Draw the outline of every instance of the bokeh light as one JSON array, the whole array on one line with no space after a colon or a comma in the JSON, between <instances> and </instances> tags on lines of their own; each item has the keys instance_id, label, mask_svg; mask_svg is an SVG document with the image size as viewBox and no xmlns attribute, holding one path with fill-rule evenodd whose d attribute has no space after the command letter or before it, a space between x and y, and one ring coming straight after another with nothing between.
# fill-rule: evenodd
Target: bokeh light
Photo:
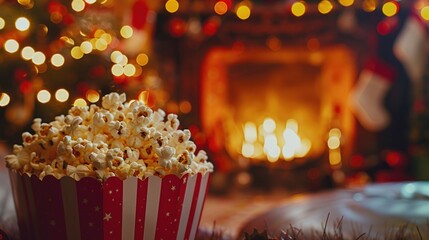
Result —
<instances>
[{"instance_id":1,"label":"bokeh light","mask_svg":"<svg viewBox=\"0 0 429 240\"><path fill-rule=\"evenodd\" d=\"M228 10L228 6L225 1L219 0L221 1L217 1L214 6L214 10L216 14L220 15L224 15Z\"/></svg>"},{"instance_id":2,"label":"bokeh light","mask_svg":"<svg viewBox=\"0 0 429 240\"><path fill-rule=\"evenodd\" d=\"M87 106L87 102L82 98L78 98L73 102L73 106L75 106L82 107Z\"/></svg>"},{"instance_id":3,"label":"bokeh light","mask_svg":"<svg viewBox=\"0 0 429 240\"><path fill-rule=\"evenodd\" d=\"M58 54L54 54L51 58L51 62L53 66L58 67L62 66L64 64L65 60L65 59L62 55L57 53Z\"/></svg>"},{"instance_id":4,"label":"bokeh light","mask_svg":"<svg viewBox=\"0 0 429 240\"><path fill-rule=\"evenodd\" d=\"M165 9L170 13L174 13L178 11L179 7L179 2L176 0L168 0L165 4Z\"/></svg>"},{"instance_id":5,"label":"bokeh light","mask_svg":"<svg viewBox=\"0 0 429 240\"><path fill-rule=\"evenodd\" d=\"M14 39L10 39L4 42L4 47L6 51L10 53L14 53L18 51L19 47L19 43L15 40Z\"/></svg>"},{"instance_id":6,"label":"bokeh light","mask_svg":"<svg viewBox=\"0 0 429 240\"><path fill-rule=\"evenodd\" d=\"M21 55L24 60L31 60L33 58L35 51L32 47L28 46L24 47L21 51Z\"/></svg>"},{"instance_id":7,"label":"bokeh light","mask_svg":"<svg viewBox=\"0 0 429 240\"><path fill-rule=\"evenodd\" d=\"M86 98L89 102L94 103L98 102L100 98L100 94L96 90L90 89L86 92Z\"/></svg>"},{"instance_id":8,"label":"bokeh light","mask_svg":"<svg viewBox=\"0 0 429 240\"><path fill-rule=\"evenodd\" d=\"M35 65L41 65L45 63L46 58L45 54L39 51L36 51L33 56L32 61Z\"/></svg>"},{"instance_id":9,"label":"bokeh light","mask_svg":"<svg viewBox=\"0 0 429 240\"><path fill-rule=\"evenodd\" d=\"M140 53L136 58L137 65L138 63L140 66L144 66L148 64L149 60L149 59L148 55L144 53Z\"/></svg>"},{"instance_id":10,"label":"bokeh light","mask_svg":"<svg viewBox=\"0 0 429 240\"><path fill-rule=\"evenodd\" d=\"M5 26L5 20L4 19L0 17L0 30L4 28Z\"/></svg>"},{"instance_id":11,"label":"bokeh light","mask_svg":"<svg viewBox=\"0 0 429 240\"><path fill-rule=\"evenodd\" d=\"M420 14L423 19L427 21L429 20L429 6L427 6L423 7L420 11Z\"/></svg>"},{"instance_id":12,"label":"bokeh light","mask_svg":"<svg viewBox=\"0 0 429 240\"><path fill-rule=\"evenodd\" d=\"M74 11L79 12L83 11L85 8L85 2L82 0L74 0L71 2L71 6Z\"/></svg>"},{"instance_id":13,"label":"bokeh light","mask_svg":"<svg viewBox=\"0 0 429 240\"><path fill-rule=\"evenodd\" d=\"M30 22L27 18L23 17L19 17L15 22L15 27L20 31L24 31L28 30L30 26Z\"/></svg>"},{"instance_id":14,"label":"bokeh light","mask_svg":"<svg viewBox=\"0 0 429 240\"><path fill-rule=\"evenodd\" d=\"M127 39L132 37L133 35L133 30L131 26L127 25L123 26L120 30L120 33L123 38Z\"/></svg>"},{"instance_id":15,"label":"bokeh light","mask_svg":"<svg viewBox=\"0 0 429 240\"><path fill-rule=\"evenodd\" d=\"M37 94L37 100L41 103L46 103L50 101L51 97L51 95L49 91L45 90L40 90Z\"/></svg>"},{"instance_id":16,"label":"bokeh light","mask_svg":"<svg viewBox=\"0 0 429 240\"><path fill-rule=\"evenodd\" d=\"M245 4L242 4L237 7L236 12L237 17L242 20L245 20L249 18L251 14L251 10L249 6Z\"/></svg>"},{"instance_id":17,"label":"bokeh light","mask_svg":"<svg viewBox=\"0 0 429 240\"><path fill-rule=\"evenodd\" d=\"M299 17L305 14L306 10L306 6L305 2L299 1L298 2L294 2L291 7L291 11L294 16Z\"/></svg>"},{"instance_id":18,"label":"bokeh light","mask_svg":"<svg viewBox=\"0 0 429 240\"><path fill-rule=\"evenodd\" d=\"M328 0L323 0L318 3L318 11L323 14L328 14L333 8L333 4Z\"/></svg>"},{"instance_id":19,"label":"bokeh light","mask_svg":"<svg viewBox=\"0 0 429 240\"><path fill-rule=\"evenodd\" d=\"M10 96L6 93L1 93L0 98L0 107L2 107L7 106L10 102Z\"/></svg>"},{"instance_id":20,"label":"bokeh light","mask_svg":"<svg viewBox=\"0 0 429 240\"><path fill-rule=\"evenodd\" d=\"M384 3L382 7L382 11L385 16L389 17L393 16L398 13L399 9L399 4L395 1L390 1L385 3Z\"/></svg>"},{"instance_id":21,"label":"bokeh light","mask_svg":"<svg viewBox=\"0 0 429 240\"><path fill-rule=\"evenodd\" d=\"M66 102L69 98L69 92L65 89L61 88L63 89L58 89L55 93L55 97L57 101L62 102Z\"/></svg>"}]
</instances>

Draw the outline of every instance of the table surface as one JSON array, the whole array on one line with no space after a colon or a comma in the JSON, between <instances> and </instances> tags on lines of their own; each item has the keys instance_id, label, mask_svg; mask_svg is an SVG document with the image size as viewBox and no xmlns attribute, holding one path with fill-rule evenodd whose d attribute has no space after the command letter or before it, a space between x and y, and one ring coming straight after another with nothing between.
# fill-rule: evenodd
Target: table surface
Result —
<instances>
[{"instance_id":1,"label":"table surface","mask_svg":"<svg viewBox=\"0 0 429 240\"><path fill-rule=\"evenodd\" d=\"M244 231L252 232L254 228L261 229L266 229L274 235L291 226L301 229L304 233L308 230L321 230L328 216L328 229L342 218L342 229L345 235L360 232L367 232L379 236L385 234L387 229L393 229L408 224L418 226L424 239L429 239L429 182L400 182L368 185L360 188L346 189L338 189L314 193L297 194L291 195L283 192L266 194L240 193L224 196L207 195L199 229L203 233L210 233L214 230L222 232L223 239L237 239ZM18 230L16 222L16 218L8 173L1 160L0 163L0 229L13 237L17 237ZM416 229L414 226L408 229Z\"/></svg>"}]
</instances>

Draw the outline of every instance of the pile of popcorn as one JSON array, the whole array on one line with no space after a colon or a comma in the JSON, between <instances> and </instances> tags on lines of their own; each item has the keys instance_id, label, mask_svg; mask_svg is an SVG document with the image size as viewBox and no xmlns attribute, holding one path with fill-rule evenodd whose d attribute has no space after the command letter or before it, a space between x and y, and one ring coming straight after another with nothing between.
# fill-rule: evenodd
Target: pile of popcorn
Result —
<instances>
[{"instance_id":1,"label":"pile of popcorn","mask_svg":"<svg viewBox=\"0 0 429 240\"><path fill-rule=\"evenodd\" d=\"M187 173L192 174L209 172L213 171L213 165L207 161L207 154L201 150L196 155L196 146L190 139L191 135L189 130L180 130L177 115L173 114L166 115L164 111L160 110L154 111L142 102L134 100L126 102L126 94L111 93L102 97L102 107L95 105L81 107L75 106L68 111L68 115L57 116L53 122L43 124L40 118L35 118L32 127L36 134L26 132L22 134L23 145L14 145L13 154L5 157L7 166L19 172L37 176L41 179L47 175L52 175L58 179L64 176L70 176L77 180L88 176L103 180L109 177L114 176L124 179L131 175L143 179L152 175L163 176L170 174L181 176Z\"/></svg>"}]
</instances>

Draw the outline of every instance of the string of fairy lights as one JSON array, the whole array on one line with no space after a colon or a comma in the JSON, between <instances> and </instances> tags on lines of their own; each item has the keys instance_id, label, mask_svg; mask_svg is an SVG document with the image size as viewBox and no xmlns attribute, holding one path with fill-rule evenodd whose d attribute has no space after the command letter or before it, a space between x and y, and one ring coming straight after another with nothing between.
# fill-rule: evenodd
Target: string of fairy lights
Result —
<instances>
[{"instance_id":1,"label":"string of fairy lights","mask_svg":"<svg viewBox=\"0 0 429 240\"><path fill-rule=\"evenodd\" d=\"M63 47L57 48L55 52L26 44L23 38L36 29L35 24L29 16L19 16L15 19L6 19L0 13L0 51L3 46L5 54L17 55L25 62L33 64L38 74L46 72L50 68L59 70L69 61L78 61L88 55L96 52L108 55L111 62L110 72L115 77L136 77L141 76L143 69L150 61L148 53L143 52L130 56L118 48L118 42L133 39L136 29L130 24L121 25L118 32L99 28L89 35L81 31L79 35L70 36L62 33L58 40L63 43ZM390 0L381 3L376 0L363 0L359 2L352 0L339 0L335 2L331 0L322 0L317 3L311 3L311 6L316 6L318 12L322 14L328 14L338 7L360 7L367 12L372 12L379 8L387 18L397 14L401 6L398 1ZM241 20L249 19L256 4L249 0L238 1L228 0L217 0L209 2L214 14L220 16L233 13ZM67 20L67 16L71 14L68 10L69 8L75 14L83 13L93 5L108 6L112 4L112 0L72 0L67 7L57 7L49 11L49 19L54 24L60 24ZM67 102L71 96L69 90L63 88L52 90L42 88L37 90L36 98L41 103L48 103L53 97L59 102ZM300 0L288 2L285 6L293 16L300 17L304 15L309 11L310 3ZM75 98L73 105L85 105L89 102L94 103L101 98L97 91L90 89L86 91L85 98ZM173 14L182 10L183 4L177 0L167 0L161 7L167 12ZM424 1L420 1L413 5L423 20L429 21L429 5ZM0 107L6 107L11 101L11 95L3 91L0 96ZM25 9L31 9L36 3L32 0L16 0ZM46 33L50 31L47 25L43 25L42 31ZM139 97L146 98L146 94L143 90Z\"/></svg>"}]
</instances>

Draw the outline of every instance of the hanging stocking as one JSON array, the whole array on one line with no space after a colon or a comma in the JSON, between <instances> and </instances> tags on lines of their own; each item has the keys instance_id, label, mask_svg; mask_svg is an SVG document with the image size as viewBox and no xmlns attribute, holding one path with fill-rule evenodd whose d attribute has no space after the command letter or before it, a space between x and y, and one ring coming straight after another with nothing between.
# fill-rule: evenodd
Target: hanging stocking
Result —
<instances>
[{"instance_id":1,"label":"hanging stocking","mask_svg":"<svg viewBox=\"0 0 429 240\"><path fill-rule=\"evenodd\" d=\"M394 44L394 48L393 50L395 55L401 62L404 66L408 74L413 82L417 83L422 80L424 72L426 66L427 52L427 26L424 20L413 10L408 17L405 23Z\"/></svg>"},{"instance_id":2,"label":"hanging stocking","mask_svg":"<svg viewBox=\"0 0 429 240\"><path fill-rule=\"evenodd\" d=\"M351 108L362 126L371 131L378 131L383 129L388 126L390 119L389 115L383 104L384 98L395 76L395 72L394 68L378 59L371 59L361 73L357 82L350 96L350 100Z\"/></svg>"}]
</instances>

